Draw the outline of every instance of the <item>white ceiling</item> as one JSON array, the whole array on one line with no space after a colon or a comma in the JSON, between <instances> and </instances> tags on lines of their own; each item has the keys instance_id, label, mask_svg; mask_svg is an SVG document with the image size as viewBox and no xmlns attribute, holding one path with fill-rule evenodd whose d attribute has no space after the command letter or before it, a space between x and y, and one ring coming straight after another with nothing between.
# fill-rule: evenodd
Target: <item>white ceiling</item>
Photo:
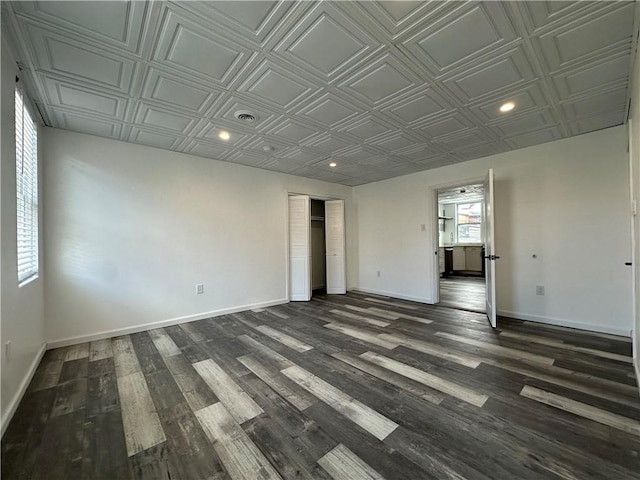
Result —
<instances>
[{"instance_id":1,"label":"white ceiling","mask_svg":"<svg viewBox=\"0 0 640 480\"><path fill-rule=\"evenodd\" d=\"M8 28L29 89L48 125L346 185L358 185L563 138L624 123L627 105L635 2L421 2L388 1L372 2L193 2L86 2L49 1L45 2L2 2L3 28ZM234 119L236 110L250 110L259 117L253 124ZM516 101L516 110L501 115L497 107L507 100ZM216 136L221 129L232 133L227 143Z\"/></svg>"}]
</instances>

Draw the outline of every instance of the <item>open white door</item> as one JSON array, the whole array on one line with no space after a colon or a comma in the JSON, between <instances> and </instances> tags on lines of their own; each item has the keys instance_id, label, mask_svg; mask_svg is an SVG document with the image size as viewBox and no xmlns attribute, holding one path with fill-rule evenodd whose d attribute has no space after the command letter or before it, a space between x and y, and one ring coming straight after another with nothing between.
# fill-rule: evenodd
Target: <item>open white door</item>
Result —
<instances>
[{"instance_id":1,"label":"open white door","mask_svg":"<svg viewBox=\"0 0 640 480\"><path fill-rule=\"evenodd\" d=\"M311 271L310 220L310 196L288 196L289 210L289 234L290 296L290 301L309 301L311 298Z\"/></svg>"},{"instance_id":2,"label":"open white door","mask_svg":"<svg viewBox=\"0 0 640 480\"><path fill-rule=\"evenodd\" d=\"M325 201L325 232L326 254L326 284L327 294L346 294L345 242L344 200L333 200L331 201Z\"/></svg>"},{"instance_id":3,"label":"open white door","mask_svg":"<svg viewBox=\"0 0 640 480\"><path fill-rule=\"evenodd\" d=\"M493 169L489 169L484 185L483 222L484 228L485 266L486 296L486 313L492 327L497 327L496 304L495 279L495 260L498 258L495 253L494 228L494 174Z\"/></svg>"}]
</instances>

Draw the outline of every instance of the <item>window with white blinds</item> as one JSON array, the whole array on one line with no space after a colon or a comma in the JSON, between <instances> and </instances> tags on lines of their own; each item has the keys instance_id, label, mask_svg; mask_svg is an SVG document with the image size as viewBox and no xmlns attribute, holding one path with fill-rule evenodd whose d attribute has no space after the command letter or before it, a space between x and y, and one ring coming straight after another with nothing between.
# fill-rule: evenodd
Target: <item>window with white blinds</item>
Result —
<instances>
[{"instance_id":1,"label":"window with white blinds","mask_svg":"<svg viewBox=\"0 0 640 480\"><path fill-rule=\"evenodd\" d=\"M16 153L17 226L17 260L18 282L21 283L38 274L38 216L37 127L27 107L23 93L20 89L16 87L15 96Z\"/></svg>"}]
</instances>

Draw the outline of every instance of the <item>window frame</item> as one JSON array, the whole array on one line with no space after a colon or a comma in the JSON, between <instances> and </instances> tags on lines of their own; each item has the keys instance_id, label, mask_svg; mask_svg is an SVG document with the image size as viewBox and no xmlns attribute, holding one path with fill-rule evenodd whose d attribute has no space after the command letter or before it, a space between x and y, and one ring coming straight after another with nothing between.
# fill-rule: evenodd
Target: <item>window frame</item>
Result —
<instances>
[{"instance_id":1,"label":"window frame","mask_svg":"<svg viewBox=\"0 0 640 480\"><path fill-rule=\"evenodd\" d=\"M455 203L455 231L456 243L465 243L481 245L483 243L484 221L482 213L483 208L484 200L478 200L474 201L464 201ZM480 223L459 223L459 207L462 205L469 205L472 204L480 204ZM460 225L480 225L480 238L478 242L469 242L471 241L462 242L460 241L459 228Z\"/></svg>"},{"instance_id":2,"label":"window frame","mask_svg":"<svg viewBox=\"0 0 640 480\"><path fill-rule=\"evenodd\" d=\"M15 122L15 144L16 170L15 174L16 190L16 262L18 286L22 287L39 277L39 186L38 165L39 161L38 142L38 126L34 116L29 106L29 100L24 90L20 85L16 85L15 90L14 116Z\"/></svg>"}]
</instances>

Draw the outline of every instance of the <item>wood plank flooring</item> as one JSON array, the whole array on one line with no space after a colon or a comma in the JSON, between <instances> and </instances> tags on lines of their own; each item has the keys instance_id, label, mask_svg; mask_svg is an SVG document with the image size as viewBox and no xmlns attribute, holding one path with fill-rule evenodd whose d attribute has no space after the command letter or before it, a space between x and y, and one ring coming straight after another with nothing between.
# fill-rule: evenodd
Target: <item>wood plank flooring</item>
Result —
<instances>
[{"instance_id":1,"label":"wood plank flooring","mask_svg":"<svg viewBox=\"0 0 640 480\"><path fill-rule=\"evenodd\" d=\"M444 277L440 279L440 301L439 305L479 312L486 312L486 290L484 278L470 277Z\"/></svg>"},{"instance_id":2,"label":"wood plank flooring","mask_svg":"<svg viewBox=\"0 0 640 480\"><path fill-rule=\"evenodd\" d=\"M540 479L640 479L640 401L630 358L632 346L626 338L504 319L494 332L482 314L353 292L343 296L317 295L312 301L259 309L47 351L2 440L2 479L174 479L509 479L535 480Z\"/></svg>"}]
</instances>

